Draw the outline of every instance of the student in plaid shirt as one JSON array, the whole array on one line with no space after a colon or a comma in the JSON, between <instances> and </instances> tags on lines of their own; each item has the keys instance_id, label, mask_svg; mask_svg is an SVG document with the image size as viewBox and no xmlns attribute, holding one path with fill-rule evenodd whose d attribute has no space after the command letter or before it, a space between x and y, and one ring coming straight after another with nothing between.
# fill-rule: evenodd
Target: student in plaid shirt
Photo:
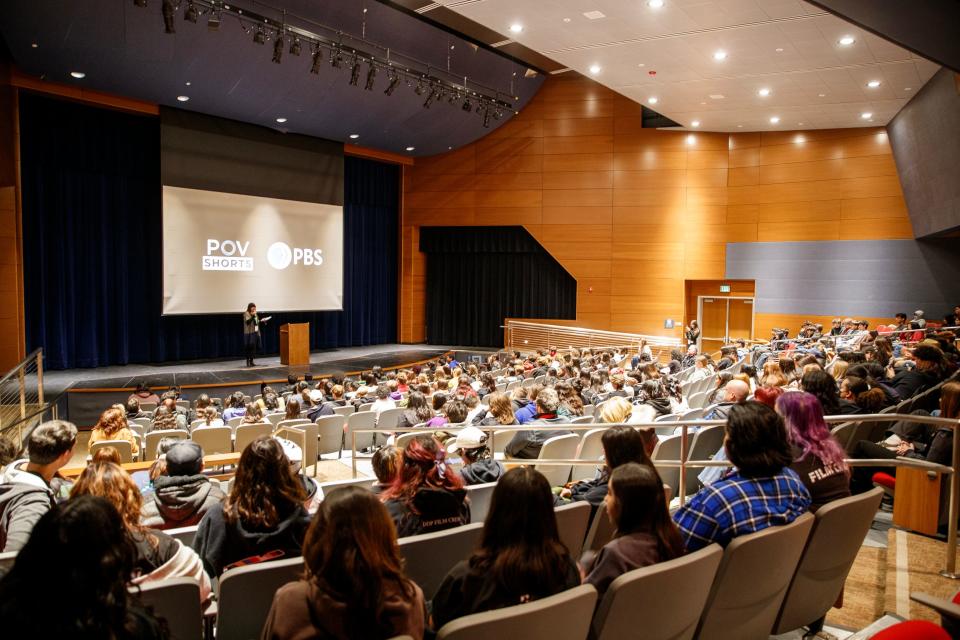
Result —
<instances>
[{"instance_id":1,"label":"student in plaid shirt","mask_svg":"<svg viewBox=\"0 0 960 640\"><path fill-rule=\"evenodd\" d=\"M811 502L810 495L797 474L789 468L792 458L783 420L773 409L756 401L733 406L729 412L724 446L729 459L736 467L720 480L702 489L673 516L689 553L716 542L724 546L734 538L770 527L788 524L808 510Z\"/></svg>"}]
</instances>

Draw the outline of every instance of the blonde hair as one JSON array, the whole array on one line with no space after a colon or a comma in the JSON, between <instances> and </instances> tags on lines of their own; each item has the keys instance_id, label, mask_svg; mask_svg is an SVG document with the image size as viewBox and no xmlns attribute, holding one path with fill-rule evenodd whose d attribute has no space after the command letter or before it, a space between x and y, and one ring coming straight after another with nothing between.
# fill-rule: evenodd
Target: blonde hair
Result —
<instances>
[{"instance_id":1,"label":"blonde hair","mask_svg":"<svg viewBox=\"0 0 960 640\"><path fill-rule=\"evenodd\" d=\"M600 422L605 423L621 423L625 422L631 417L632 411L632 404L624 398L619 396L615 396L604 402L600 412Z\"/></svg>"},{"instance_id":2,"label":"blonde hair","mask_svg":"<svg viewBox=\"0 0 960 640\"><path fill-rule=\"evenodd\" d=\"M846 373L849 366L848 362L844 360L837 359L833 364L831 370L831 374L835 380L839 381L846 377Z\"/></svg>"}]
</instances>

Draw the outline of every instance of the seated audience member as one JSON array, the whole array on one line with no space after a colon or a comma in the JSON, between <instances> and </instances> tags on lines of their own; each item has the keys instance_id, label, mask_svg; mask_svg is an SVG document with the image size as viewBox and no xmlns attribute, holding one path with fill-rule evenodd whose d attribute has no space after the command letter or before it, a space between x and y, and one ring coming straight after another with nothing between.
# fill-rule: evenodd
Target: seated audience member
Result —
<instances>
[{"instance_id":1,"label":"seated audience member","mask_svg":"<svg viewBox=\"0 0 960 640\"><path fill-rule=\"evenodd\" d=\"M775 408L776 402L785 392L783 387L763 386L756 389L753 400L769 406L771 408Z\"/></svg>"},{"instance_id":2,"label":"seated audience member","mask_svg":"<svg viewBox=\"0 0 960 640\"><path fill-rule=\"evenodd\" d=\"M276 414L283 412L283 401L275 392L270 391L257 400L257 404L262 408L264 415Z\"/></svg>"},{"instance_id":3,"label":"seated audience member","mask_svg":"<svg viewBox=\"0 0 960 640\"><path fill-rule=\"evenodd\" d=\"M613 397L602 403L596 422L609 424L624 423L629 421L632 417L633 407L629 401L622 397Z\"/></svg>"},{"instance_id":4,"label":"seated audience member","mask_svg":"<svg viewBox=\"0 0 960 640\"><path fill-rule=\"evenodd\" d=\"M785 393L776 402L776 411L784 419L794 461L791 466L807 488L811 496L810 510L814 512L824 504L850 495L850 470L844 460L846 456L843 447L832 435L824 419L820 403L810 392Z\"/></svg>"},{"instance_id":5,"label":"seated audience member","mask_svg":"<svg viewBox=\"0 0 960 640\"><path fill-rule=\"evenodd\" d=\"M391 444L378 449L372 456L372 468L377 479L372 488L372 492L376 495L381 495L391 486L398 476L402 463L402 451Z\"/></svg>"},{"instance_id":6,"label":"seated audience member","mask_svg":"<svg viewBox=\"0 0 960 640\"><path fill-rule=\"evenodd\" d=\"M744 402L749 394L749 385L740 380L734 379L727 383L724 387L720 397L720 403L703 417L707 420L721 420L726 418L733 407Z\"/></svg>"},{"instance_id":7,"label":"seated audience member","mask_svg":"<svg viewBox=\"0 0 960 640\"><path fill-rule=\"evenodd\" d=\"M495 482L505 473L503 465L494 459L491 451L487 444L487 434L477 428L472 426L463 429L453 438L446 443L448 453L460 456L462 463L460 474L466 484L471 485Z\"/></svg>"},{"instance_id":8,"label":"seated audience member","mask_svg":"<svg viewBox=\"0 0 960 640\"><path fill-rule=\"evenodd\" d=\"M118 511L134 547L134 569L130 580L136 585L177 577L188 577L196 579L200 585L200 600L205 600L209 596L211 587L209 578L204 570L200 559L194 551L177 540L160 531L149 529L140 522L142 499L140 491L128 473L118 465L111 463L104 463L99 465L90 465L84 470L71 491L71 499L83 496L98 496L108 499Z\"/></svg>"},{"instance_id":9,"label":"seated audience member","mask_svg":"<svg viewBox=\"0 0 960 640\"><path fill-rule=\"evenodd\" d=\"M510 397L504 393L495 392L489 394L486 412L479 421L479 426L496 426L500 427L505 426L518 425ZM506 436L500 435L501 438Z\"/></svg>"},{"instance_id":10,"label":"seated audience member","mask_svg":"<svg viewBox=\"0 0 960 640\"><path fill-rule=\"evenodd\" d=\"M284 414L284 420L292 420L301 418L301 403L297 396L292 395L286 400Z\"/></svg>"},{"instance_id":11,"label":"seated audience member","mask_svg":"<svg viewBox=\"0 0 960 640\"><path fill-rule=\"evenodd\" d=\"M154 491L145 497L140 519L144 526L159 529L167 529L196 525L208 509L224 500L225 496L220 487L203 474L203 451L199 445L191 441L179 441L165 453L165 473L154 479L153 483Z\"/></svg>"},{"instance_id":12,"label":"seated audience member","mask_svg":"<svg viewBox=\"0 0 960 640\"><path fill-rule=\"evenodd\" d=\"M277 591L260 637L264 640L297 640L307 638L322 638L334 640L377 639L405 636L420 639L424 635L426 610L423 593L417 585L405 577L394 526L384 506L368 491L359 487L345 487L334 491L324 500L309 530L303 548L305 575L299 581L286 584Z\"/></svg>"},{"instance_id":13,"label":"seated audience member","mask_svg":"<svg viewBox=\"0 0 960 640\"><path fill-rule=\"evenodd\" d=\"M180 420L178 414L169 411L166 407L161 405L154 415L149 431L178 430L187 430L187 427Z\"/></svg>"},{"instance_id":14,"label":"seated audience member","mask_svg":"<svg viewBox=\"0 0 960 640\"><path fill-rule=\"evenodd\" d=\"M696 382L709 377L714 373L709 366L707 357L703 355L695 356L694 365L694 369L688 378L688 382Z\"/></svg>"},{"instance_id":15,"label":"seated audience member","mask_svg":"<svg viewBox=\"0 0 960 640\"><path fill-rule=\"evenodd\" d=\"M538 396L543 387L538 384L534 384L526 389L525 396L515 395L515 415L518 423L523 424L535 420L538 412L536 402Z\"/></svg>"},{"instance_id":16,"label":"seated audience member","mask_svg":"<svg viewBox=\"0 0 960 640\"><path fill-rule=\"evenodd\" d=\"M254 563L299 555L309 520L303 505L306 498L301 484L295 476L279 442L268 436L261 436L248 445L241 454L232 490L223 503L212 505L201 519L193 545L211 576L218 576L225 570L242 563Z\"/></svg>"},{"instance_id":17,"label":"seated audience member","mask_svg":"<svg viewBox=\"0 0 960 640\"><path fill-rule=\"evenodd\" d=\"M105 446L100 448L92 455L90 464L95 466L102 463L111 462L118 465L122 464L120 452L112 446Z\"/></svg>"},{"instance_id":18,"label":"seated audience member","mask_svg":"<svg viewBox=\"0 0 960 640\"><path fill-rule=\"evenodd\" d=\"M137 385L135 392L128 397L128 399L136 399L140 403L152 403L159 404L160 398L157 394L150 390L149 386L146 382L142 382Z\"/></svg>"},{"instance_id":19,"label":"seated audience member","mask_svg":"<svg viewBox=\"0 0 960 640\"><path fill-rule=\"evenodd\" d=\"M878 413L888 405L888 399L883 389L876 385L871 386L867 380L853 376L847 376L840 382L839 394L840 398L853 403L860 409L860 413L869 414Z\"/></svg>"},{"instance_id":20,"label":"seated audience member","mask_svg":"<svg viewBox=\"0 0 960 640\"><path fill-rule=\"evenodd\" d=\"M223 419L225 422L233 418L244 416L246 409L244 402L244 396L242 392L235 392L227 398L227 405L222 414Z\"/></svg>"},{"instance_id":21,"label":"seated audience member","mask_svg":"<svg viewBox=\"0 0 960 640\"><path fill-rule=\"evenodd\" d=\"M189 415L187 410L177 405L177 397L174 391L168 391L162 395L161 401L154 414L155 417L164 409L175 417L177 425L175 428L183 430L188 430L189 420Z\"/></svg>"},{"instance_id":22,"label":"seated audience member","mask_svg":"<svg viewBox=\"0 0 960 640\"><path fill-rule=\"evenodd\" d=\"M397 426L398 429L408 429L427 422L434 418L434 413L428 404L424 394L418 391L411 391L408 396L406 406L399 418Z\"/></svg>"},{"instance_id":23,"label":"seated audience member","mask_svg":"<svg viewBox=\"0 0 960 640\"><path fill-rule=\"evenodd\" d=\"M764 363L762 375L760 377L760 386L775 386L779 387L786 386L789 382L782 369L780 363L776 361L769 360Z\"/></svg>"},{"instance_id":24,"label":"seated audience member","mask_svg":"<svg viewBox=\"0 0 960 640\"><path fill-rule=\"evenodd\" d=\"M221 419L216 409L213 405L207 405L198 416L198 418L204 421L195 428L212 427L221 427L225 426L223 419Z\"/></svg>"},{"instance_id":25,"label":"seated audience member","mask_svg":"<svg viewBox=\"0 0 960 640\"><path fill-rule=\"evenodd\" d=\"M877 443L864 440L857 443L851 457L863 459L893 459L899 456L914 458L944 465L951 465L954 430L948 427L939 427L930 432L930 426L913 423L907 418L894 424L890 431L899 438L892 441L897 444L888 444L888 441ZM960 382L947 382L942 386L939 407L939 417L960 419ZM891 475L896 475L896 467L858 467L854 467L852 486L853 493L861 493L872 489L872 477L875 472L882 472ZM920 410L915 413L926 415L926 411Z\"/></svg>"},{"instance_id":26,"label":"seated audience member","mask_svg":"<svg viewBox=\"0 0 960 640\"><path fill-rule=\"evenodd\" d=\"M510 458L533 459L538 457L544 442L550 438L573 433L568 430L545 431L536 429L537 426L554 426L570 423L569 419L557 414L559 400L556 391L551 388L544 388L537 394L535 419L525 425L533 429L518 431L506 446L504 451Z\"/></svg>"},{"instance_id":27,"label":"seated audience member","mask_svg":"<svg viewBox=\"0 0 960 640\"><path fill-rule=\"evenodd\" d=\"M501 478L493 492L489 513L484 525L480 545L467 560L459 562L446 576L433 599L433 627L438 629L451 620L470 614L507 607L551 596L581 584L579 570L559 537L550 486L545 477L530 466L511 469Z\"/></svg>"},{"instance_id":28,"label":"seated audience member","mask_svg":"<svg viewBox=\"0 0 960 640\"><path fill-rule=\"evenodd\" d=\"M837 382L830 374L818 369L805 372L801 379L801 386L802 390L813 395L819 400L824 415L852 415L860 412L859 406L848 400L840 398Z\"/></svg>"},{"instance_id":29,"label":"seated audience member","mask_svg":"<svg viewBox=\"0 0 960 640\"><path fill-rule=\"evenodd\" d=\"M0 552L10 552L20 550L26 543L31 531L40 518L69 494L69 484L57 472L71 460L77 437L77 429L72 423L56 420L43 423L33 429L27 439L27 459L9 462L0 478Z\"/></svg>"},{"instance_id":30,"label":"seated audience member","mask_svg":"<svg viewBox=\"0 0 960 640\"><path fill-rule=\"evenodd\" d=\"M935 385L943 379L945 373L943 353L939 348L926 344L921 344L914 348L912 356L916 366L910 368L904 367L895 374L890 382L891 386L898 394L900 399L907 399Z\"/></svg>"},{"instance_id":31,"label":"seated audience member","mask_svg":"<svg viewBox=\"0 0 960 640\"><path fill-rule=\"evenodd\" d=\"M470 513L462 478L446 465L444 451L433 436L424 434L416 437L403 448L401 467L393 483L381 496L397 529L398 536L403 537L442 530L470 523Z\"/></svg>"},{"instance_id":32,"label":"seated audience member","mask_svg":"<svg viewBox=\"0 0 960 640\"><path fill-rule=\"evenodd\" d=\"M140 401L132 395L127 401L125 405L126 420L131 421L138 418L144 418L150 415L140 410Z\"/></svg>"},{"instance_id":33,"label":"seated audience member","mask_svg":"<svg viewBox=\"0 0 960 640\"><path fill-rule=\"evenodd\" d=\"M657 443L656 432L652 429L637 429L627 426L621 425L612 427L603 433L601 439L604 455L604 465L599 478L572 483L560 493L560 497L575 501L585 501L589 503L594 514L608 494L608 485L612 472L621 466L630 463L640 464L654 468L650 457Z\"/></svg>"},{"instance_id":34,"label":"seated audience member","mask_svg":"<svg viewBox=\"0 0 960 640\"><path fill-rule=\"evenodd\" d=\"M378 417L381 412L387 409L391 409L396 407L396 403L391 397L391 393L387 384L379 384L375 390L375 395L376 399L370 409L370 411L374 412Z\"/></svg>"},{"instance_id":35,"label":"seated audience member","mask_svg":"<svg viewBox=\"0 0 960 640\"><path fill-rule=\"evenodd\" d=\"M252 402L247 404L240 425L252 424L260 424L266 422L261 407L256 403Z\"/></svg>"},{"instance_id":36,"label":"seated audience member","mask_svg":"<svg viewBox=\"0 0 960 640\"><path fill-rule=\"evenodd\" d=\"M774 526L788 524L808 510L811 501L810 494L795 472L790 469L793 459L783 420L772 409L760 403L748 402L731 407L726 426L725 453L736 469L714 483L703 488L673 515L688 551L695 551L714 542L726 546L733 538Z\"/></svg>"},{"instance_id":37,"label":"seated audience member","mask_svg":"<svg viewBox=\"0 0 960 640\"><path fill-rule=\"evenodd\" d=\"M669 390L666 384L659 377L645 380L639 387L638 402L632 410L631 419L632 423L640 423L651 422L661 416L673 413L675 408L669 397Z\"/></svg>"},{"instance_id":38,"label":"seated audience member","mask_svg":"<svg viewBox=\"0 0 960 640\"><path fill-rule=\"evenodd\" d=\"M139 439L129 428L124 412L112 407L102 413L89 438L89 444L102 441L113 440L124 440L130 442L133 456L137 456L139 452Z\"/></svg>"},{"instance_id":39,"label":"seated audience member","mask_svg":"<svg viewBox=\"0 0 960 640\"><path fill-rule=\"evenodd\" d=\"M467 414L463 422L469 424L473 424L476 419L486 412L486 408L481 404L480 399L476 394L469 394L471 395L466 395L463 402L467 410Z\"/></svg>"},{"instance_id":40,"label":"seated audience member","mask_svg":"<svg viewBox=\"0 0 960 640\"><path fill-rule=\"evenodd\" d=\"M112 504L103 498L84 497L71 500L49 511L37 522L32 536L18 554L12 569L0 582L0 618L5 637L87 638L157 640L168 637L166 630L139 602L136 594L128 590L128 582L135 569L136 552L119 514ZM55 606L51 606L51 591L53 587L69 597L56 598Z\"/></svg>"},{"instance_id":41,"label":"seated audience member","mask_svg":"<svg viewBox=\"0 0 960 640\"><path fill-rule=\"evenodd\" d=\"M585 570L586 576L584 582L595 586L601 597L617 577L629 571L677 558L685 553L684 544L677 527L670 517L661 480L655 469L650 466L630 462L617 467L610 476L609 487L605 499L607 507L607 516L615 526L616 536L600 550L595 559Z\"/></svg>"},{"instance_id":42,"label":"seated audience member","mask_svg":"<svg viewBox=\"0 0 960 640\"><path fill-rule=\"evenodd\" d=\"M838 359L833 364L831 368L830 373L836 381L838 385L846 375L847 369L849 368L849 364L847 361Z\"/></svg>"}]
</instances>

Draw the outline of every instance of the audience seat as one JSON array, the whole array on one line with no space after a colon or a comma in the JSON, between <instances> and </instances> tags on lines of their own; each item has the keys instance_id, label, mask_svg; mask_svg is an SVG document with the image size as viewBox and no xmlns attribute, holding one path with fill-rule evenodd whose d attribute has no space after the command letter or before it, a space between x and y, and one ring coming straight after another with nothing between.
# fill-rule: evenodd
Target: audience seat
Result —
<instances>
[{"instance_id":1,"label":"audience seat","mask_svg":"<svg viewBox=\"0 0 960 640\"><path fill-rule=\"evenodd\" d=\"M722 447L725 435L725 427L721 425L703 427L693 435L687 460L703 460L712 459ZM686 494L690 495L697 492L701 485L698 476L704 468L691 467L686 470L686 479L685 488Z\"/></svg>"},{"instance_id":2,"label":"audience seat","mask_svg":"<svg viewBox=\"0 0 960 640\"><path fill-rule=\"evenodd\" d=\"M442 531L400 538L399 547L401 555L404 559L407 576L421 587L427 600L432 599L447 573L459 562L467 559L480 542L483 526L482 521Z\"/></svg>"},{"instance_id":3,"label":"audience seat","mask_svg":"<svg viewBox=\"0 0 960 640\"><path fill-rule=\"evenodd\" d=\"M164 530L164 533L178 540L186 547L192 548L195 537L198 529L198 525L191 526Z\"/></svg>"},{"instance_id":4,"label":"audience seat","mask_svg":"<svg viewBox=\"0 0 960 640\"><path fill-rule=\"evenodd\" d=\"M240 425L243 419L242 415L237 417L231 418L225 421L226 426L228 426L234 430Z\"/></svg>"},{"instance_id":5,"label":"audience seat","mask_svg":"<svg viewBox=\"0 0 960 640\"><path fill-rule=\"evenodd\" d=\"M361 411L351 414L347 419L347 428L344 448L349 450L353 447L352 433L357 430L375 429L376 414L369 411ZM356 452L373 447L374 443L374 433L360 433L356 435Z\"/></svg>"},{"instance_id":6,"label":"audience seat","mask_svg":"<svg viewBox=\"0 0 960 640\"><path fill-rule=\"evenodd\" d=\"M616 531L616 527L611 521L607 513L606 502L602 502L593 517L583 545L582 552L592 551L597 552L604 546L613 539Z\"/></svg>"},{"instance_id":7,"label":"audience seat","mask_svg":"<svg viewBox=\"0 0 960 640\"><path fill-rule=\"evenodd\" d=\"M229 453L233 452L232 431L229 427L223 427L200 427L192 430L190 434L190 439L200 445L205 455L225 453Z\"/></svg>"},{"instance_id":8,"label":"audience seat","mask_svg":"<svg viewBox=\"0 0 960 640\"><path fill-rule=\"evenodd\" d=\"M203 620L201 608L199 584L195 578L177 577L144 584L139 589L139 598L144 605L152 609L153 615L165 620L168 627L170 640L201 640L203 636Z\"/></svg>"},{"instance_id":9,"label":"audience seat","mask_svg":"<svg viewBox=\"0 0 960 640\"><path fill-rule=\"evenodd\" d=\"M272 413L266 415L265 418L270 424L276 425L280 422L285 419L285 413Z\"/></svg>"},{"instance_id":10,"label":"audience seat","mask_svg":"<svg viewBox=\"0 0 960 640\"><path fill-rule=\"evenodd\" d=\"M15 551L0 553L0 576L1 576L8 572L13 566L16 560L17 552Z\"/></svg>"},{"instance_id":11,"label":"audience seat","mask_svg":"<svg viewBox=\"0 0 960 640\"><path fill-rule=\"evenodd\" d=\"M272 603L275 592L286 583L299 579L304 568L302 556L230 569L220 577L218 590L217 607L218 611L216 636L217 640L247 640L259 636Z\"/></svg>"},{"instance_id":12,"label":"audience seat","mask_svg":"<svg viewBox=\"0 0 960 640\"><path fill-rule=\"evenodd\" d=\"M682 436L677 435L664 438L658 442L651 456L651 458L664 484L670 486L672 495L679 495L679 483L680 471L679 467L669 467L656 465L656 461L674 461L679 462L681 453Z\"/></svg>"},{"instance_id":13,"label":"audience seat","mask_svg":"<svg viewBox=\"0 0 960 640\"><path fill-rule=\"evenodd\" d=\"M397 435L394 442L394 446L399 449L403 449L415 438L419 435L430 432L419 433L415 431L402 433Z\"/></svg>"},{"instance_id":14,"label":"audience seat","mask_svg":"<svg viewBox=\"0 0 960 640\"><path fill-rule=\"evenodd\" d=\"M700 615L708 596L723 555L723 548L716 544L712 544L702 549L676 559L627 572L613 581L601 601L592 623L593 633L591 637L597 640L617 640L636 636L641 628L644 640L690 640L694 635Z\"/></svg>"},{"instance_id":15,"label":"audience seat","mask_svg":"<svg viewBox=\"0 0 960 640\"><path fill-rule=\"evenodd\" d=\"M575 459L580 441L580 436L576 434L567 434L548 438L544 443L540 451L538 458L542 460L559 459ZM544 475L548 480L551 486L559 486L565 484L570 478L572 465L535 465L535 469Z\"/></svg>"},{"instance_id":16,"label":"audience seat","mask_svg":"<svg viewBox=\"0 0 960 640\"><path fill-rule=\"evenodd\" d=\"M847 576L868 532L879 507L883 493L882 489L874 489L869 492L831 502L818 509L807 543L787 592L773 628L772 634L781 634L810 624L826 615L841 593Z\"/></svg>"},{"instance_id":17,"label":"audience seat","mask_svg":"<svg viewBox=\"0 0 960 640\"><path fill-rule=\"evenodd\" d=\"M489 511L491 501L493 492L498 482L486 483L466 486L467 494L470 500L471 522L484 522Z\"/></svg>"},{"instance_id":18,"label":"audience seat","mask_svg":"<svg viewBox=\"0 0 960 640\"><path fill-rule=\"evenodd\" d=\"M99 449L106 447L114 447L118 452L122 463L129 463L133 461L132 445L130 441L126 440L104 440L89 444L89 453L92 457Z\"/></svg>"},{"instance_id":19,"label":"audience seat","mask_svg":"<svg viewBox=\"0 0 960 640\"><path fill-rule=\"evenodd\" d=\"M328 495L332 491L338 488L350 486L359 486L370 489L376 480L369 478L355 478L351 479L323 482L317 484L324 497Z\"/></svg>"},{"instance_id":20,"label":"audience seat","mask_svg":"<svg viewBox=\"0 0 960 640\"><path fill-rule=\"evenodd\" d=\"M554 510L557 522L558 533L561 541L567 548L572 558L579 559L586 535L591 513L591 505L584 501L580 501L558 507Z\"/></svg>"},{"instance_id":21,"label":"audience seat","mask_svg":"<svg viewBox=\"0 0 960 640\"><path fill-rule=\"evenodd\" d=\"M436 640L488 640L501 637L528 640L586 640L589 630L590 622L598 594L592 585L581 585L559 594L524 604L470 615L449 622L438 631Z\"/></svg>"},{"instance_id":22,"label":"audience seat","mask_svg":"<svg viewBox=\"0 0 960 640\"><path fill-rule=\"evenodd\" d=\"M574 480L586 478L593 478L596 472L597 467L601 465L600 461L604 454L601 439L606 429L599 428L585 432L577 450L576 458L580 460L585 460L590 461L590 464L573 466L572 475Z\"/></svg>"},{"instance_id":23,"label":"audience seat","mask_svg":"<svg viewBox=\"0 0 960 640\"><path fill-rule=\"evenodd\" d=\"M379 429L390 432L397 428L400 417L406 408L396 407L381 411L376 422L378 430Z\"/></svg>"},{"instance_id":24,"label":"audience seat","mask_svg":"<svg viewBox=\"0 0 960 640\"><path fill-rule=\"evenodd\" d=\"M265 435L270 436L273 431L273 425L266 423L255 423L251 424L244 424L237 427L235 434L234 452L242 452L248 445L259 437Z\"/></svg>"},{"instance_id":25,"label":"audience seat","mask_svg":"<svg viewBox=\"0 0 960 640\"><path fill-rule=\"evenodd\" d=\"M152 431L147 433L140 457L142 461L154 461L157 457L157 447L160 441L164 438L186 439L190 436L186 431L175 429Z\"/></svg>"},{"instance_id":26,"label":"audience seat","mask_svg":"<svg viewBox=\"0 0 960 640\"><path fill-rule=\"evenodd\" d=\"M344 429L346 422L346 417L338 415L324 416L317 418L316 423L319 441L318 455L321 456L325 454L334 453L340 454L342 450Z\"/></svg>"},{"instance_id":27,"label":"audience seat","mask_svg":"<svg viewBox=\"0 0 960 640\"><path fill-rule=\"evenodd\" d=\"M755 533L737 537L727 546L700 620L696 637L705 640L716 638L736 638L740 640L767 640L777 616L814 521L812 514L806 513L787 525L768 528Z\"/></svg>"},{"instance_id":28,"label":"audience seat","mask_svg":"<svg viewBox=\"0 0 960 640\"><path fill-rule=\"evenodd\" d=\"M335 414L342 416L347 416L351 415L356 412L355 408L352 404L348 404L341 407L336 407L333 409Z\"/></svg>"}]
</instances>

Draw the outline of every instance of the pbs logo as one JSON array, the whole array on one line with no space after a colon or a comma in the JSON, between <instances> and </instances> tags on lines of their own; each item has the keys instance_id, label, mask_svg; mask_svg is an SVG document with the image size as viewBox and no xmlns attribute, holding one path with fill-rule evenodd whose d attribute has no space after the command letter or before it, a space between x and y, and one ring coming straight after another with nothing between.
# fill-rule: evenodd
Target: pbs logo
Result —
<instances>
[{"instance_id":1,"label":"pbs logo","mask_svg":"<svg viewBox=\"0 0 960 640\"><path fill-rule=\"evenodd\" d=\"M322 249L292 248L284 242L279 241L270 245L267 251L267 260L271 267L277 270L283 270L289 267L291 263L295 265L312 266L321 266L323 262Z\"/></svg>"}]
</instances>

